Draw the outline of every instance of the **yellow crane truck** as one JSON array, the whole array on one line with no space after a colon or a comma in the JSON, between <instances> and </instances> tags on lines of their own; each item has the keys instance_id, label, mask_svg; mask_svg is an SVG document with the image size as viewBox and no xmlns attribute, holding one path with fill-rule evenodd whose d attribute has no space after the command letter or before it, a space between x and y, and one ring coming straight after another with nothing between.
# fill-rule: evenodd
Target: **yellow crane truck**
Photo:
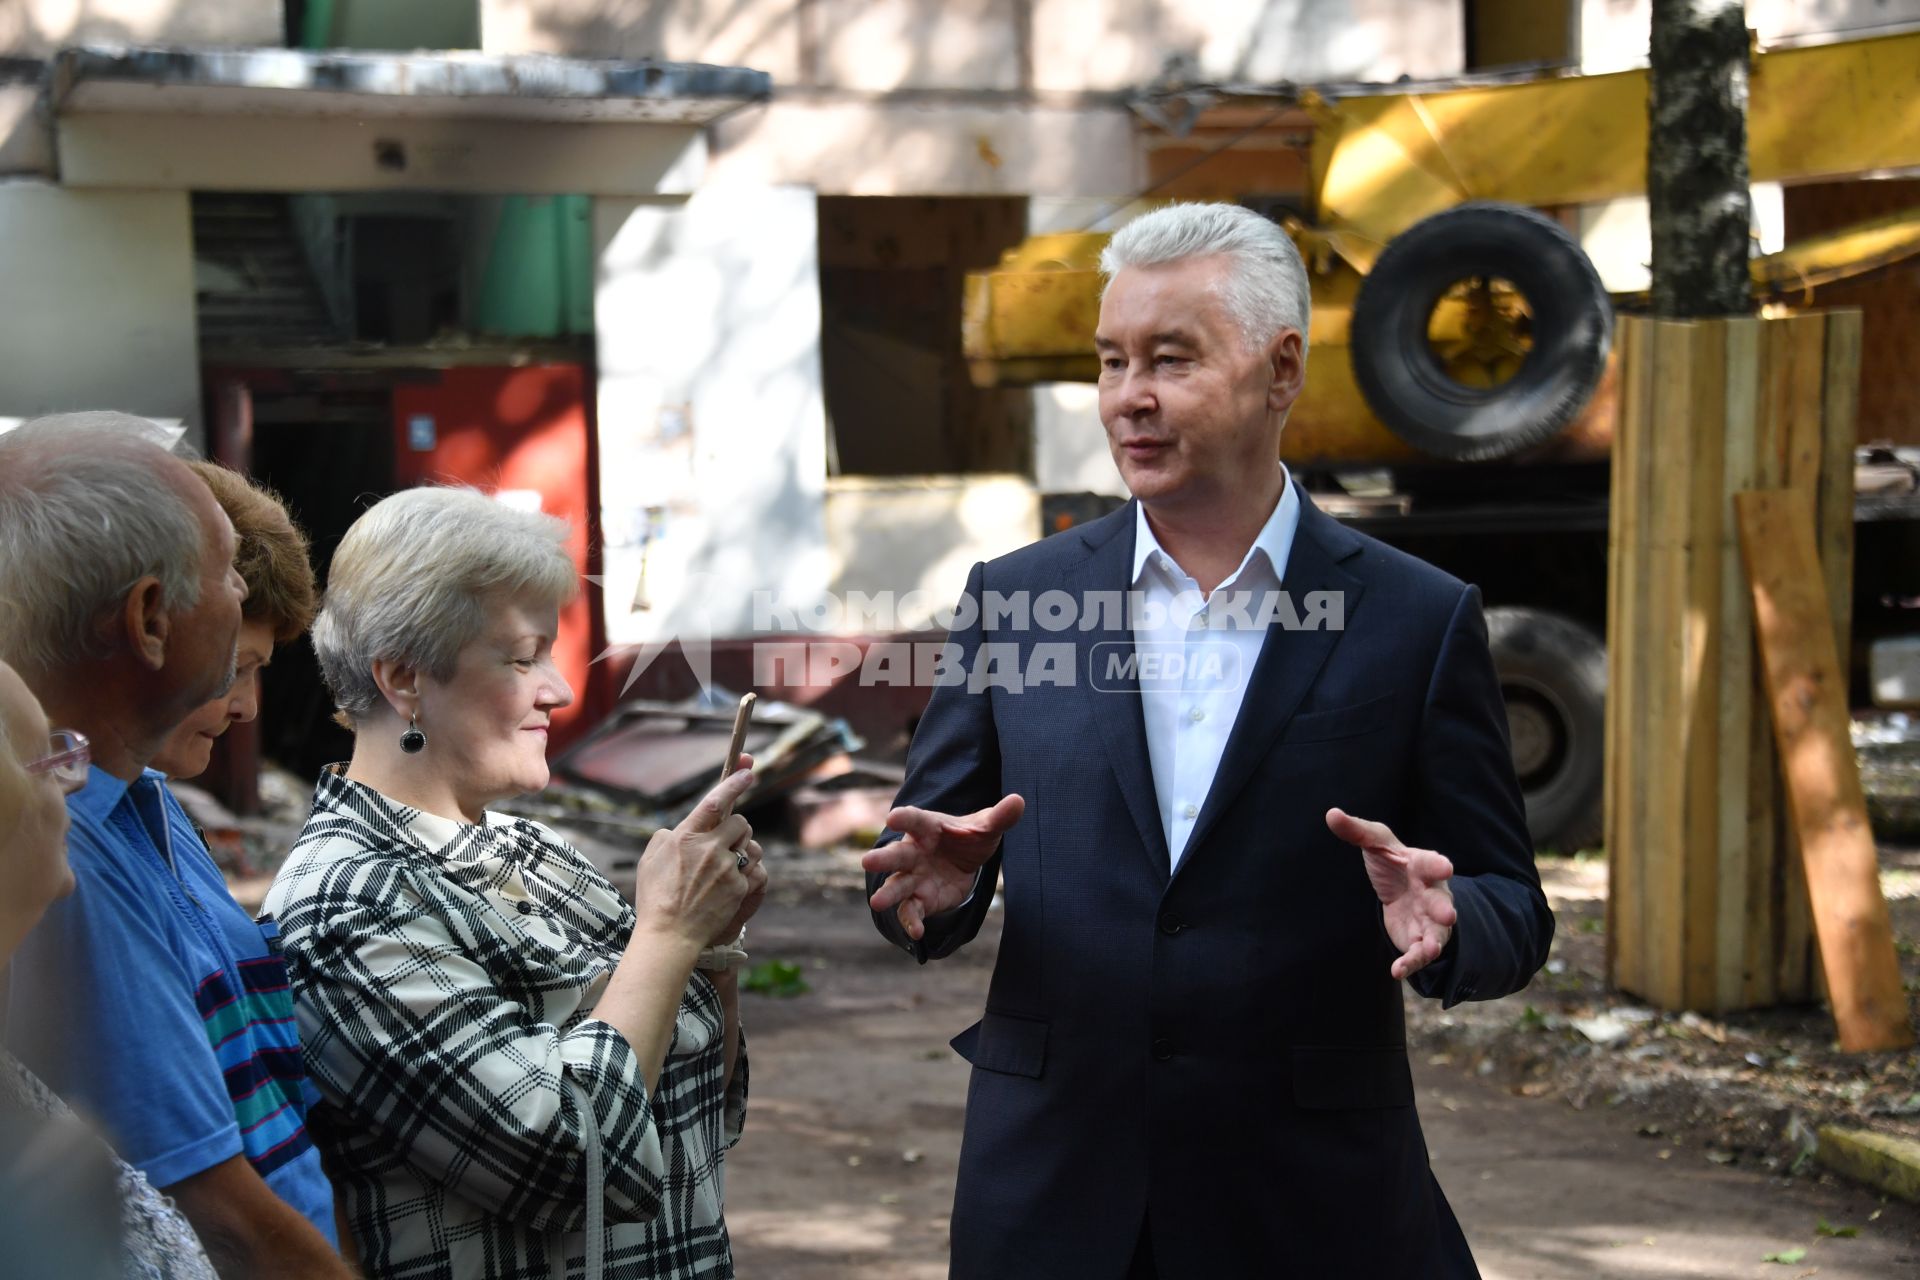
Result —
<instances>
[{"instance_id":1,"label":"yellow crane truck","mask_svg":"<svg viewBox=\"0 0 1920 1280\"><path fill-rule=\"evenodd\" d=\"M1142 94L1136 109L1165 135L1203 122L1254 122L1233 137L1289 131L1304 154L1302 190L1261 206L1294 236L1311 273L1313 314L1307 389L1287 425L1281 456L1334 514L1482 586L1532 833L1541 847L1576 848L1598 839L1601 795L1608 457L1615 413L1610 352L1614 312L1646 305L1644 296L1612 295L1556 211L1645 193L1647 76L1643 70L1591 76L1523 71L1427 84L1304 88L1170 87ZM1749 143L1752 180L1797 183L1920 170L1920 32L1759 53L1750 76ZM961 336L974 381L985 386L1092 380L1103 232L1036 235L967 280ZM1918 630L1910 604L1920 603L1920 499L1862 498L1858 506L1854 634L1860 647ZM1772 308L1804 303L1816 288L1920 254L1920 207L1794 244L1751 262L1756 300Z\"/></svg>"}]
</instances>

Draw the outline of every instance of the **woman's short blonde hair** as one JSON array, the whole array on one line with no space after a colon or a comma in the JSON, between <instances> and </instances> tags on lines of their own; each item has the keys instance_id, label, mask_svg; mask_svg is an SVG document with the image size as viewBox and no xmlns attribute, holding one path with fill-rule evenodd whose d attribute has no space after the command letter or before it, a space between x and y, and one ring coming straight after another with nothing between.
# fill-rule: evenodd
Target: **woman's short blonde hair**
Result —
<instances>
[{"instance_id":1,"label":"woman's short blonde hair","mask_svg":"<svg viewBox=\"0 0 1920 1280\"><path fill-rule=\"evenodd\" d=\"M382 699L371 668L378 659L415 667L439 681L452 679L460 653L482 633L490 604L526 595L557 606L569 602L579 590L577 572L565 546L570 530L564 519L514 509L469 488L424 487L393 494L371 507L353 524L332 557L321 611L310 633L324 679L340 712L351 725L370 713Z\"/></svg>"}]
</instances>

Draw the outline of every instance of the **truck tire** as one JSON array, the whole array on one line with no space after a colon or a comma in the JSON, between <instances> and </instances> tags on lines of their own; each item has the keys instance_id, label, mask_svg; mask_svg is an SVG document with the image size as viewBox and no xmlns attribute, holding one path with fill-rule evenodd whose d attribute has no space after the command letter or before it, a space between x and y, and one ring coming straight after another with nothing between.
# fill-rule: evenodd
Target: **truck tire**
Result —
<instances>
[{"instance_id":1,"label":"truck tire","mask_svg":"<svg viewBox=\"0 0 1920 1280\"><path fill-rule=\"evenodd\" d=\"M1350 355L1357 383L1371 410L1396 434L1419 449L1446 459L1478 461L1507 456L1553 437L1583 410L1605 371L1613 327L1611 304L1602 281L1578 243L1556 222L1532 210L1504 203L1467 203L1427 218L1391 241L1362 282L1352 314ZM1428 341L1428 322L1436 306L1454 285L1476 278L1508 281L1529 309L1531 348L1513 376L1492 387L1470 387L1450 376Z\"/></svg>"},{"instance_id":2,"label":"truck tire","mask_svg":"<svg viewBox=\"0 0 1920 1280\"><path fill-rule=\"evenodd\" d=\"M1525 804L1528 829L1536 848L1568 852L1595 846L1601 838L1604 749L1604 706L1607 676L1605 643L1587 627L1563 615L1531 608L1497 607L1486 610L1490 649L1507 710L1510 745Z\"/></svg>"}]
</instances>

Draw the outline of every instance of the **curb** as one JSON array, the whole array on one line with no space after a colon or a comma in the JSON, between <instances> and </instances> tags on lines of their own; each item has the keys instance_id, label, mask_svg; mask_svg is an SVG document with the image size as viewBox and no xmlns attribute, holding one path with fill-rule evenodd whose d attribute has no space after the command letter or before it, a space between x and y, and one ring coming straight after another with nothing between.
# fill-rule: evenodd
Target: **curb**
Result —
<instances>
[{"instance_id":1,"label":"curb","mask_svg":"<svg viewBox=\"0 0 1920 1280\"><path fill-rule=\"evenodd\" d=\"M1920 1203L1920 1142L1865 1130L1823 1126L1818 1131L1817 1160L1834 1170L1910 1202Z\"/></svg>"}]
</instances>

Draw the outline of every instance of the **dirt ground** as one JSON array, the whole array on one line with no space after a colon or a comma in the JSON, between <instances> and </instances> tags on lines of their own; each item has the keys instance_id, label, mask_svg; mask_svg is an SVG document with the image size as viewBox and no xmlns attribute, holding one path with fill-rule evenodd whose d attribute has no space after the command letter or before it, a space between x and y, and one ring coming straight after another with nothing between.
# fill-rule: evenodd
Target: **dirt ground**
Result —
<instances>
[{"instance_id":1,"label":"dirt ground","mask_svg":"<svg viewBox=\"0 0 1920 1280\"><path fill-rule=\"evenodd\" d=\"M1847 1089L1851 1060L1828 1063L1815 1012L1714 1028L1727 1044L1676 1020L1647 1019L1615 1050L1594 1049L1566 1021L1607 994L1587 988L1597 934L1583 923L1604 901L1603 865L1551 859L1543 865L1560 920L1557 969L1517 996L1444 1014L1417 1000L1410 1023L1420 1107L1437 1173L1467 1230L1487 1280L1583 1280L1590 1277L1821 1277L1830 1280L1920 1276L1920 1209L1838 1183L1803 1161L1796 1176L1773 1098L1725 1105L1716 1087L1636 1085L1628 1066L1661 1080L1695 1048L1741 1046L1734 1060L1758 1078L1773 1074L1744 1060L1805 1055L1836 1080L1799 1107L1809 1118L1858 1107L1878 1090ZM997 923L957 956L921 969L880 941L866 920L849 862L809 858L782 867L777 890L751 930L754 956L798 963L811 990L793 998L748 995L745 1010L754 1071L749 1135L729 1160L728 1215L743 1280L931 1280L945 1275L947 1227L968 1071L945 1042L978 1017L992 960ZM1910 939L1920 927L1920 893L1898 900L1897 927ZM1886 1067L1920 1090L1913 1055L1891 1055ZM1754 1108L1751 1142L1721 1113L1744 1104ZM1711 1080L1718 1060L1708 1053L1697 1070ZM1662 1045L1659 1055L1627 1056L1647 1043ZM1284 1258L1269 1274L1288 1276Z\"/></svg>"},{"instance_id":2,"label":"dirt ground","mask_svg":"<svg viewBox=\"0 0 1920 1280\"><path fill-rule=\"evenodd\" d=\"M1410 1033L1430 1054L1489 1074L1527 1095L1560 1097L1575 1107L1629 1110L1649 1136L1703 1150L1716 1162L1772 1172L1806 1170L1814 1132L1821 1124L1836 1123L1920 1139L1920 1056L1913 1052L1845 1055L1836 1046L1830 1012L1819 1006L1781 1007L1717 1018L1661 1014L1607 988L1604 976L1606 865L1598 855L1581 858L1540 857L1538 865L1558 922L1553 952L1546 968L1527 989L1503 1001L1461 1005L1448 1012L1421 1000L1409 1005ZM1881 847L1882 876L1912 1021L1920 1025L1920 847Z\"/></svg>"},{"instance_id":3,"label":"dirt ground","mask_svg":"<svg viewBox=\"0 0 1920 1280\"><path fill-rule=\"evenodd\" d=\"M1823 1009L1780 1009L1719 1019L1659 1014L1605 988L1604 969L1605 862L1595 857L1539 859L1558 925L1551 960L1527 989L1504 1000L1455 1007L1410 1000L1408 1024L1421 1113L1436 1171L1467 1231L1487 1280L1683 1277L1920 1278L1920 1209L1835 1180L1809 1158L1813 1129L1828 1121L1920 1136L1920 1054L1840 1055ZM956 957L921 968L877 938L861 903L856 851L805 854L769 839L774 892L750 931L754 959L795 963L809 989L793 998L748 994L744 1008L754 1075L748 1137L729 1159L728 1214L743 1280L933 1280L946 1274L947 1228L969 1070L946 1042L979 1016L996 945L998 920ZM1882 848L1883 881L1908 990L1920 1018L1920 847ZM237 897L256 905L301 816L288 805L274 820L249 822L250 875L232 878ZM607 867L631 852L570 830L587 854ZM1269 1273L1289 1277L1284 1258Z\"/></svg>"}]
</instances>

